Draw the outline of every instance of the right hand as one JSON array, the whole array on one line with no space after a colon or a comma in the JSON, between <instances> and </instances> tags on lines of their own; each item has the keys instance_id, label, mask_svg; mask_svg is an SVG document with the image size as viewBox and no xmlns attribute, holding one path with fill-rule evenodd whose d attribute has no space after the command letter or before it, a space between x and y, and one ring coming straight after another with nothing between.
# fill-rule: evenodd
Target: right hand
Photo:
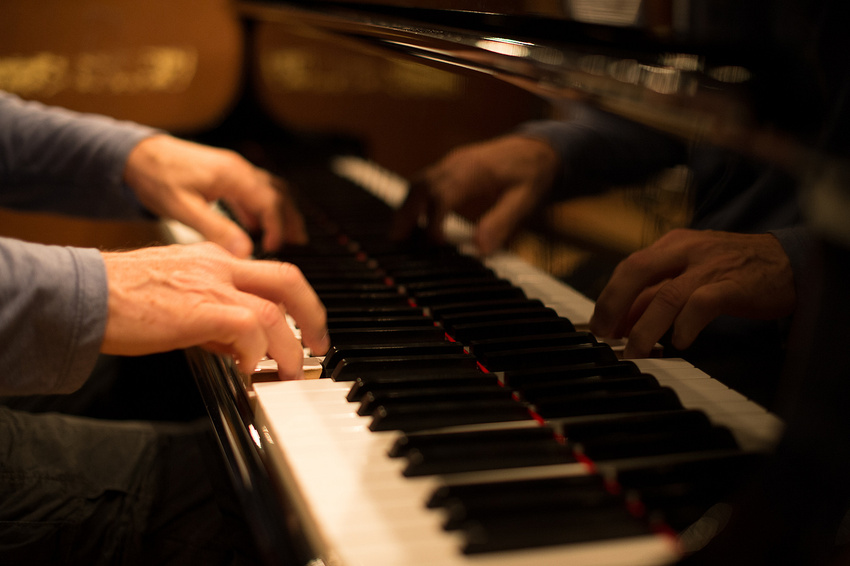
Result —
<instances>
[{"instance_id":1,"label":"right hand","mask_svg":"<svg viewBox=\"0 0 850 566\"><path fill-rule=\"evenodd\" d=\"M321 355L329 347L325 310L318 297L297 267L285 262L240 260L216 244L202 243L188 246L155 247L126 252L103 253L109 290L107 323L101 353L120 355L141 355L197 346L201 346L213 352L233 355L243 368L252 368L266 355L276 359L281 379L293 379L302 376L303 348L290 329L285 317L287 312L296 320L301 330L303 343Z\"/></svg>"},{"instance_id":2,"label":"right hand","mask_svg":"<svg viewBox=\"0 0 850 566\"><path fill-rule=\"evenodd\" d=\"M424 219L429 233L438 241L442 239L442 226L448 212L455 212L477 223L474 240L481 253L486 255L502 247L523 221L537 206L554 181L558 166L558 158L553 148L545 141L518 135L509 135L484 142L455 149L434 165L428 168L413 181L410 194L396 215L392 236L397 239L406 239Z\"/></svg>"},{"instance_id":3,"label":"right hand","mask_svg":"<svg viewBox=\"0 0 850 566\"><path fill-rule=\"evenodd\" d=\"M303 219L293 200L283 179L255 166L235 152L190 142L162 134L143 139L129 154L124 173L124 180L135 192L141 203L149 210L163 217L175 219L197 230L207 239L219 244L238 257L248 258L254 249L251 239L238 225L210 208L209 203L222 198L243 226L250 231L263 231L262 246L264 252L278 251L285 243L302 244L307 242L307 235Z\"/></svg>"}]
</instances>

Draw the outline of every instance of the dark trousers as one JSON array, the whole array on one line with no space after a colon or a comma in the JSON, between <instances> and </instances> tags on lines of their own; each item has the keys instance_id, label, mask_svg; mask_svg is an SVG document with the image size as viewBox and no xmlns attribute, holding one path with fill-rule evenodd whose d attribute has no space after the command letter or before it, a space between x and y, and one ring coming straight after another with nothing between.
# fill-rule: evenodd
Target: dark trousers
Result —
<instances>
[{"instance_id":1,"label":"dark trousers","mask_svg":"<svg viewBox=\"0 0 850 566\"><path fill-rule=\"evenodd\" d=\"M99 372L76 396L8 399L6 405L24 405L27 410L0 405L0 565L73 564L252 564L256 562L251 538L242 521L206 417L198 414L192 398L180 404L174 397L181 387L154 389L167 373L145 373L148 387L134 385L132 376L124 383L118 374L115 387L110 385L114 372ZM167 401L161 405L153 402L158 395ZM150 412L152 420L136 420ZM80 416L94 412L99 418ZM67 404L67 414L58 413ZM178 417L185 422L176 422L169 417ZM113 418L103 418L104 410ZM114 361L105 364L114 369Z\"/></svg>"}]
</instances>

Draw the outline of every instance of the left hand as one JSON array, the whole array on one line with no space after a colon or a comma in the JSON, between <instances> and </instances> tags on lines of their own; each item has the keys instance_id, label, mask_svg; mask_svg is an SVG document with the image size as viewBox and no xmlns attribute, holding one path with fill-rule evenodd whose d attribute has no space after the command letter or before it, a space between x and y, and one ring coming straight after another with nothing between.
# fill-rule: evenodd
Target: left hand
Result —
<instances>
[{"instance_id":1,"label":"left hand","mask_svg":"<svg viewBox=\"0 0 850 566\"><path fill-rule=\"evenodd\" d=\"M220 245L238 257L248 257L253 251L250 237L233 222L210 208L209 203L222 198L242 224L249 231L261 229L263 233L262 246L265 251L275 251L285 243L305 243L307 239L303 218L288 195L284 181L253 165L235 152L202 145L178 139L168 135L155 135L140 142L129 154L123 179L135 192L141 203L152 212L161 216L175 219L195 229L208 239Z\"/></svg>"},{"instance_id":2,"label":"left hand","mask_svg":"<svg viewBox=\"0 0 850 566\"><path fill-rule=\"evenodd\" d=\"M771 320L790 315L794 311L796 299L793 272L788 258L778 240L771 234L755 235L681 229L672 231L647 248L631 255L618 265L599 297L591 323L591 331L602 337L629 337L624 356L634 358L648 356L653 347L669 328L673 327L672 342L677 349L687 348L711 320L722 314L754 319Z\"/></svg>"}]
</instances>

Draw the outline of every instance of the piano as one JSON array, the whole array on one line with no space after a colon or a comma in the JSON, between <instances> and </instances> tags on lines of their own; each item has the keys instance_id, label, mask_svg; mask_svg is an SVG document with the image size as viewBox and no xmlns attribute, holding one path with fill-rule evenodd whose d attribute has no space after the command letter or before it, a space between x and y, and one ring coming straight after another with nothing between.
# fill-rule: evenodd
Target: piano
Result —
<instances>
[{"instance_id":1,"label":"piano","mask_svg":"<svg viewBox=\"0 0 850 566\"><path fill-rule=\"evenodd\" d=\"M291 559L304 564L562 564L667 564L677 559L683 546L699 547L703 522L723 520L723 501L744 471L757 465L779 436L783 424L775 415L682 360L652 359L626 363L616 356L617 344L600 343L585 330L593 302L507 251L481 261L468 248L469 227L457 218L447 219L450 247L410 246L386 242L383 231L406 188L404 180L358 157L334 158L328 173L310 183L319 206L307 206L312 244L281 256L301 267L327 306L333 348L308 380L292 382L266 381L257 373L251 387L228 361L195 351L190 359L242 494L270 563ZM476 496L467 504L503 515L490 528L501 534L478 536L462 513L452 493L491 489L490 504ZM527 490L532 500L499 510L500 488L514 500ZM566 515L546 501L561 489ZM536 525L530 532L509 534L525 523ZM443 520L457 524L444 532Z\"/></svg>"},{"instance_id":2,"label":"piano","mask_svg":"<svg viewBox=\"0 0 850 566\"><path fill-rule=\"evenodd\" d=\"M310 198L303 203L312 231L308 248L287 250L279 258L299 265L327 305L333 349L322 359L310 359L316 379L285 383L245 377L229 360L193 350L189 358L259 546L269 564L506 566L524 564L657 565L674 563L710 542L733 518L733 498L752 476L788 456L780 442L784 426L776 416L682 360L657 358L632 362L618 358L616 345L601 342L584 330L593 304L568 287L508 254L481 260L464 243L467 228L455 218L450 246L386 242L385 230L405 190L404 181L354 156L333 156L326 171L308 174ZM388 52L486 72L549 98L576 98L687 139L704 140L775 162L802 176L815 164L840 174L844 160L811 145L799 127L813 116L783 115L771 107L816 96L791 87L764 108L764 94L791 77L814 72L796 49L806 32L783 38L793 2L768 15L749 2L723 2L717 12L705 2L626 1L622 2L465 0L422 2L391 0L320 2L284 1L238 2L244 16L360 41ZM788 75L760 74L774 65L771 55L780 47L787 52ZM843 227L831 217L819 216L815 223L825 234L843 234ZM835 183L812 190L834 192ZM842 371L827 365L824 376Z\"/></svg>"}]
</instances>

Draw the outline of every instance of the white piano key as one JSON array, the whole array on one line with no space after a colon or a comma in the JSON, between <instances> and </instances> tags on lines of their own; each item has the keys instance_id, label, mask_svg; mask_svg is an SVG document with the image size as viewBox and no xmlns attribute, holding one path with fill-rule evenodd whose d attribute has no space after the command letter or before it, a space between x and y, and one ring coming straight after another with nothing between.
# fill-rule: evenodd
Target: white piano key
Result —
<instances>
[{"instance_id":1,"label":"white piano key","mask_svg":"<svg viewBox=\"0 0 850 566\"><path fill-rule=\"evenodd\" d=\"M384 456L397 433L371 433L363 423L369 419L355 415L357 404L346 402L341 394L348 389L329 380L257 383L257 421L265 426L274 443L270 448L282 479L294 492L303 519L311 524L312 535L327 557L345 566L374 564L406 566L445 565L519 566L531 563L545 565L573 563L583 566L656 565L671 563L676 557L672 541L659 536L466 557L460 551L460 540L442 530L440 514L425 508L424 502L439 483L435 478L404 478L400 472L404 462ZM555 475L588 473L581 464L569 466L552 466L513 472L455 474L454 481L482 481L534 476L529 470L535 470L540 478Z\"/></svg>"}]
</instances>

